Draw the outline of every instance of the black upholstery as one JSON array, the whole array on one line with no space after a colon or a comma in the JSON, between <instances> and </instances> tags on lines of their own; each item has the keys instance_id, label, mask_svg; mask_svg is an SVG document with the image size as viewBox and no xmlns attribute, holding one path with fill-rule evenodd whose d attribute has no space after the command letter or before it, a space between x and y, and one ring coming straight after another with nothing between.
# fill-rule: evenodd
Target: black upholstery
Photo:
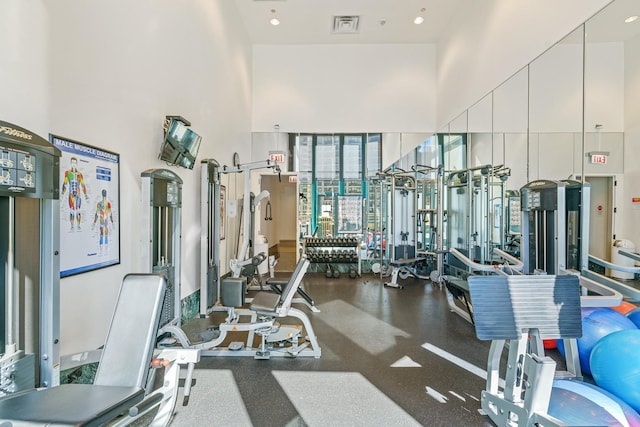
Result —
<instances>
[{"instance_id":1,"label":"black upholstery","mask_svg":"<svg viewBox=\"0 0 640 427\"><path fill-rule=\"evenodd\" d=\"M309 262L303 255L299 260L294 271L280 295L268 292L258 292L255 296L250 306L251 310L267 314L275 314L277 308L288 300L290 301L297 290L301 280L305 272Z\"/></svg>"},{"instance_id":2,"label":"black upholstery","mask_svg":"<svg viewBox=\"0 0 640 427\"><path fill-rule=\"evenodd\" d=\"M132 407L144 399L146 381L157 336L158 327L166 285L164 276L148 274L128 274L124 279L121 286L108 335L100 361L94 384L70 384L8 396L0 400L0 425L9 420L9 426L13 421L58 425L99 426L125 413Z\"/></svg>"}]
</instances>

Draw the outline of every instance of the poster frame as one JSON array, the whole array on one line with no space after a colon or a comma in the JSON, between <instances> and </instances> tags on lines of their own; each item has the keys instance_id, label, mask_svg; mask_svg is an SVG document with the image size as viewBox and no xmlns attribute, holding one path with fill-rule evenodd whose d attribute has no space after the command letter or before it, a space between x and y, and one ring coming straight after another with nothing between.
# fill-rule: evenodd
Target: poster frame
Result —
<instances>
[{"instance_id":1,"label":"poster frame","mask_svg":"<svg viewBox=\"0 0 640 427\"><path fill-rule=\"evenodd\" d=\"M120 154L95 146L57 135L49 134L49 141L61 151L60 168L60 276L62 278L121 264L120 204ZM72 199L69 194L73 186L77 192L76 198L80 203L78 207L72 208ZM74 176L68 179L68 172L72 171L72 159L74 159L81 179Z\"/></svg>"}]
</instances>

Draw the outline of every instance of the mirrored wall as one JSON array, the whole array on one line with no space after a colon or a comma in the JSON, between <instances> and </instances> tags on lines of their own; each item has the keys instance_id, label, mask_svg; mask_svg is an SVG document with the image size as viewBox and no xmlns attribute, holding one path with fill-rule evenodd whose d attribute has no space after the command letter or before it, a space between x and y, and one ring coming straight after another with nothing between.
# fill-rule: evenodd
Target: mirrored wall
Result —
<instances>
[{"instance_id":1,"label":"mirrored wall","mask_svg":"<svg viewBox=\"0 0 640 427\"><path fill-rule=\"evenodd\" d=\"M640 114L640 18L640 2L636 0L615 0L446 125L416 149L416 153L430 153L431 158L422 157L421 162L442 164L449 171L486 165L503 165L511 171L505 189L516 191L533 180L574 180L591 184L590 221L590 254L609 259L612 239L628 239L640 245L640 185ZM422 146L438 140L438 150Z\"/></svg>"}]
</instances>

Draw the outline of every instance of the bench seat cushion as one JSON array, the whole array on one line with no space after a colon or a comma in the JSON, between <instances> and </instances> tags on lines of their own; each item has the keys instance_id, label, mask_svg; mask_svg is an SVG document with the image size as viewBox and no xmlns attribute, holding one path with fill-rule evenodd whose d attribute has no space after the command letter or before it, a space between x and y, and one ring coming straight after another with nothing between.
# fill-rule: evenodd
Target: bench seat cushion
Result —
<instances>
[{"instance_id":1,"label":"bench seat cushion","mask_svg":"<svg viewBox=\"0 0 640 427\"><path fill-rule=\"evenodd\" d=\"M418 262L424 261L425 259L424 257L421 257L417 258L399 259L391 261L390 265L399 267L412 265Z\"/></svg>"},{"instance_id":2,"label":"bench seat cushion","mask_svg":"<svg viewBox=\"0 0 640 427\"><path fill-rule=\"evenodd\" d=\"M254 311L268 313L275 313L277 307L280 301L280 295L278 294L266 292L258 292L255 296L251 304L250 309Z\"/></svg>"}]
</instances>

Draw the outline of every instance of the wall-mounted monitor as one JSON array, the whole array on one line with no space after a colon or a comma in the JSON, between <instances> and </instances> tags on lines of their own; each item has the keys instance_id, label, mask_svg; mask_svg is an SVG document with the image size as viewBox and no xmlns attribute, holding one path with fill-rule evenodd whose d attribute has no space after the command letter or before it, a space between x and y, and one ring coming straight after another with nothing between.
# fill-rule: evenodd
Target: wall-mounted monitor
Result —
<instances>
[{"instance_id":1,"label":"wall-mounted monitor","mask_svg":"<svg viewBox=\"0 0 640 427\"><path fill-rule=\"evenodd\" d=\"M171 164L191 169L193 169L200 145L201 137L187 126L183 121L175 118L171 118L165 136L159 158Z\"/></svg>"}]
</instances>

